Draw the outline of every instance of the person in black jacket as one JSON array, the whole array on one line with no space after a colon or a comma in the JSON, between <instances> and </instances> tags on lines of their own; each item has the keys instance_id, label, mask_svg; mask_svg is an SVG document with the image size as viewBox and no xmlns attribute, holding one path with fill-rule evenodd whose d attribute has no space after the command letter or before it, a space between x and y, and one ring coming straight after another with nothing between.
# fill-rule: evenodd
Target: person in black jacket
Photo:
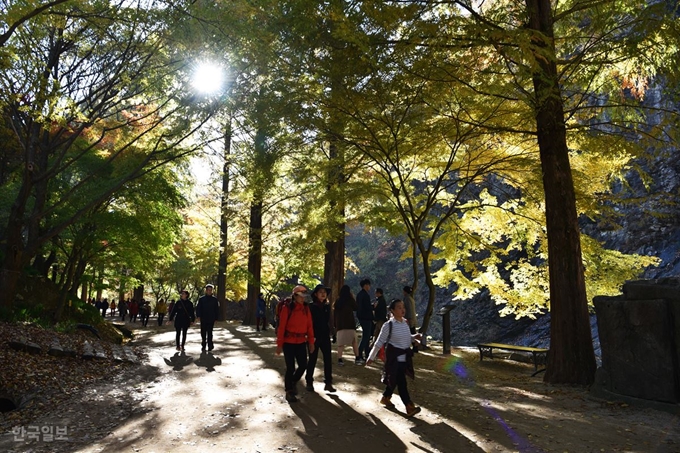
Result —
<instances>
[{"instance_id":1,"label":"person in black jacket","mask_svg":"<svg viewBox=\"0 0 680 453\"><path fill-rule=\"evenodd\" d=\"M214 350L213 337L213 330L215 321L219 318L219 303L217 298L212 295L213 291L213 285L208 283L205 287L205 294L199 298L196 308L196 317L200 320L201 328L202 352L205 352L206 348L206 342L209 351Z\"/></svg>"},{"instance_id":2,"label":"person in black jacket","mask_svg":"<svg viewBox=\"0 0 680 453\"><path fill-rule=\"evenodd\" d=\"M357 317L362 329L362 338L358 349L359 357L359 361L358 365L365 363L365 359L368 357L370 350L369 346L371 337L373 333L373 322L374 318L373 311L373 306L369 293L371 285L371 281L368 279L363 279L360 283L361 289L357 295L356 300L358 308L357 311Z\"/></svg>"},{"instance_id":3,"label":"person in black jacket","mask_svg":"<svg viewBox=\"0 0 680 453\"><path fill-rule=\"evenodd\" d=\"M376 295L376 299L374 303L374 309L375 327L373 335L373 344L377 339L383 324L387 321L387 305L382 288L376 288L375 295Z\"/></svg>"},{"instance_id":4,"label":"person in black jacket","mask_svg":"<svg viewBox=\"0 0 680 453\"><path fill-rule=\"evenodd\" d=\"M335 392L336 390L332 385L332 371L331 338L333 335L331 312L331 307L328 297L330 289L319 283L312 292L312 302L309 307L311 313L315 340L315 346L314 351L310 353L306 373L306 389L311 392L314 392L313 381L313 376L318 356L319 350L322 352L324 364L324 379L325 385L324 390L328 392Z\"/></svg>"},{"instance_id":5,"label":"person in black jacket","mask_svg":"<svg viewBox=\"0 0 680 453\"><path fill-rule=\"evenodd\" d=\"M174 306L170 315L170 321L174 320L174 324L176 331L176 349L184 351L188 327L195 321L195 316L193 303L188 299L189 295L189 291L183 290L180 293L180 299ZM181 343L180 342L180 333L182 334Z\"/></svg>"}]
</instances>

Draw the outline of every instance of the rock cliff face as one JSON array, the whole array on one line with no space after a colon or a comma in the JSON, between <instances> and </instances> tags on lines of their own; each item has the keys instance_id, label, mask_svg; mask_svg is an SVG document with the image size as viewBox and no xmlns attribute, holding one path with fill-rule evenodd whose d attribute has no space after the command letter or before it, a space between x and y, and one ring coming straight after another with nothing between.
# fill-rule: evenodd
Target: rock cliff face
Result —
<instances>
[{"instance_id":1,"label":"rock cliff face","mask_svg":"<svg viewBox=\"0 0 680 453\"><path fill-rule=\"evenodd\" d=\"M669 149L666 154L642 163L653 183L647 188L637 173L631 172L628 176L627 186L614 187L615 194L621 197L621 203L612 206L619 228L612 228L610 222L582 219L582 232L604 243L606 247L624 252L658 256L662 261L659 266L647 270L640 278L655 279L680 275L680 208L677 204L676 194L680 193L680 154ZM451 300L452 289L438 289L434 310L436 314L441 306L453 303L456 307L450 312L452 344L473 346L480 342L493 341L548 348L550 341L550 314L544 315L535 320L525 319L515 320L513 316L501 317L498 313L499 307L488 297L488 293L481 293L472 299L460 302ZM372 276L376 285L381 286L387 284L379 277L380 273L401 277L396 279L399 283L410 278L409 261L390 261L387 273L377 270L383 261L373 263L361 258L359 245L366 234L356 227L347 237L348 254L364 275ZM427 334L434 339L442 340L442 317L434 315ZM421 275L421 284L415 295L419 313L424 313L428 291L422 285L423 279ZM596 355L599 363L600 349L596 318L594 313L591 318L591 327ZM648 102L659 103L662 97L659 90L647 92ZM391 244L389 255L400 256L404 250ZM371 237L373 247L382 246L381 238L373 232L375 237ZM349 275L347 281L355 289L359 276ZM390 298L401 296L397 289L391 290L387 287Z\"/></svg>"},{"instance_id":2,"label":"rock cliff face","mask_svg":"<svg viewBox=\"0 0 680 453\"><path fill-rule=\"evenodd\" d=\"M658 256L661 260L660 266L649 268L641 277L647 279L658 279L680 275L680 209L674 195L680 192L680 154L669 152L667 156L658 158L648 165L647 172L654 183L646 190L638 174L629 174L628 198L636 202L618 204L615 209L619 216L617 220L621 227L616 229L604 227L602 223L587 221L582 222L582 232L602 242L609 248L624 252ZM548 348L550 343L550 314L544 315L535 320L507 318L500 318L497 307L484 292L473 299L459 303L451 313L452 343L458 345L474 345L481 341L493 341ZM600 364L600 344L596 318L594 313L591 317L591 327L597 360ZM440 327L432 330L434 337L440 333ZM621 195L623 188L614 188Z\"/></svg>"}]
</instances>

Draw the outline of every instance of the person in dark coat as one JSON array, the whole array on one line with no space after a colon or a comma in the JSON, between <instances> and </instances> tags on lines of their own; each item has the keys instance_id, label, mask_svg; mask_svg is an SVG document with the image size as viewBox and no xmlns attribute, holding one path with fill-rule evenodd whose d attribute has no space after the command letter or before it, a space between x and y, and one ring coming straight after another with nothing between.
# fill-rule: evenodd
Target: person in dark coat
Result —
<instances>
[{"instance_id":1,"label":"person in dark coat","mask_svg":"<svg viewBox=\"0 0 680 453\"><path fill-rule=\"evenodd\" d=\"M128 305L126 301L124 300L120 300L118 306L119 313L123 322L125 322L125 320L127 313L128 309Z\"/></svg>"},{"instance_id":2,"label":"person in dark coat","mask_svg":"<svg viewBox=\"0 0 680 453\"><path fill-rule=\"evenodd\" d=\"M332 371L331 338L333 335L331 312L331 307L328 297L330 289L319 283L312 292L312 302L309 306L312 318L315 342L315 349L309 355L306 373L306 390L314 392L313 381L313 376L318 356L319 350L322 352L324 364L324 381L325 385L324 390L328 392L335 392L336 390L332 385Z\"/></svg>"},{"instance_id":3,"label":"person in dark coat","mask_svg":"<svg viewBox=\"0 0 680 453\"><path fill-rule=\"evenodd\" d=\"M356 297L357 307L357 319L358 319L362 329L362 336L358 350L360 361L363 363L368 356L370 351L370 339L373 333L373 319L374 321L373 306L369 293L371 285L371 281L368 279L363 279L360 283L361 288Z\"/></svg>"},{"instance_id":4,"label":"person in dark coat","mask_svg":"<svg viewBox=\"0 0 680 453\"><path fill-rule=\"evenodd\" d=\"M149 317L150 319L151 309L149 303L149 302L142 299L142 301L139 307L139 313L142 324L142 326L146 327L148 323Z\"/></svg>"},{"instance_id":5,"label":"person in dark coat","mask_svg":"<svg viewBox=\"0 0 680 453\"><path fill-rule=\"evenodd\" d=\"M202 352L206 351L206 342L209 351L214 350L213 337L213 330L215 321L219 318L219 303L217 298L212 295L214 286L208 283L205 287L205 294L201 297L199 299L196 306L196 316L200 321L201 328Z\"/></svg>"},{"instance_id":6,"label":"person in dark coat","mask_svg":"<svg viewBox=\"0 0 680 453\"><path fill-rule=\"evenodd\" d=\"M351 345L355 356L355 364L360 365L364 363L359 358L356 334L356 325L354 317L354 313L357 309L356 301L348 285L343 285L340 290L339 296L334 305L334 325L337 338L338 354L338 366L344 366L343 353L345 346Z\"/></svg>"},{"instance_id":7,"label":"person in dark coat","mask_svg":"<svg viewBox=\"0 0 680 453\"><path fill-rule=\"evenodd\" d=\"M178 350L184 351L188 327L195 321L195 316L193 303L188 299L189 295L189 291L182 290L180 294L180 299L174 306L170 316L170 321L174 320L174 324L176 332L176 349ZM181 344L180 341L180 333L181 335Z\"/></svg>"},{"instance_id":8,"label":"person in dark coat","mask_svg":"<svg viewBox=\"0 0 680 453\"><path fill-rule=\"evenodd\" d=\"M383 324L387 321L387 305L383 290L381 288L377 288L375 292L376 298L374 305L374 309L375 327L373 335L373 344L377 339Z\"/></svg>"}]
</instances>

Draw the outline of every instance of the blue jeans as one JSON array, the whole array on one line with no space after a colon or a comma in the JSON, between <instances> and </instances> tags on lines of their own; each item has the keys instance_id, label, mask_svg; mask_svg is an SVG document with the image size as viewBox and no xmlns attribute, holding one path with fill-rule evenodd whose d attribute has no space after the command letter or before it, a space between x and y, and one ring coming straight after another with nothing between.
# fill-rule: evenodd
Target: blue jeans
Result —
<instances>
[{"instance_id":1,"label":"blue jeans","mask_svg":"<svg viewBox=\"0 0 680 453\"><path fill-rule=\"evenodd\" d=\"M359 357L366 359L369 356L370 350L369 346L370 342L370 338L373 332L373 320L360 320L360 324L362 329L362 338L359 347L358 351Z\"/></svg>"}]
</instances>

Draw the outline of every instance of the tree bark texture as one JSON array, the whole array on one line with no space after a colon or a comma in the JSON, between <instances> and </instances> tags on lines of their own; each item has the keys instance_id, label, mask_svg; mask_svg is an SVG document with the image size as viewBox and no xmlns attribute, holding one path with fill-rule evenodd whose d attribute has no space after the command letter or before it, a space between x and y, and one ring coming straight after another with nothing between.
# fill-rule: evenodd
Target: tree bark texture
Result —
<instances>
[{"instance_id":1,"label":"tree bark texture","mask_svg":"<svg viewBox=\"0 0 680 453\"><path fill-rule=\"evenodd\" d=\"M247 288L247 294L246 307L243 324L248 325L255 324L257 298L259 294L260 290L262 255L262 214L263 204L262 200L257 200L251 205L250 214L249 237L249 249L248 264L249 280Z\"/></svg>"},{"instance_id":2,"label":"tree bark texture","mask_svg":"<svg viewBox=\"0 0 680 453\"><path fill-rule=\"evenodd\" d=\"M324 259L324 277L323 282L325 286L331 288L328 298L332 303L339 296L340 288L344 285L345 275L345 231L346 223L344 221L334 223L331 227L338 239L326 241L326 253ZM340 187L344 184L344 170L340 156L340 152L334 138L330 137L329 157L332 162L337 162L330 170L328 174L328 185L327 189L329 193ZM344 204L344 200L335 200L331 198L329 212L333 213L334 217L344 219L345 213Z\"/></svg>"},{"instance_id":3,"label":"tree bark texture","mask_svg":"<svg viewBox=\"0 0 680 453\"><path fill-rule=\"evenodd\" d=\"M547 369L543 380L550 383L565 383L587 385L593 382L596 368L587 303L574 189L567 144L563 105L557 70L553 37L553 24L550 0L526 0L529 17L529 29L537 32L533 38L534 52L534 66L533 81L535 93L535 110L538 141L543 176L548 244L551 324L551 340Z\"/></svg>"},{"instance_id":4,"label":"tree bark texture","mask_svg":"<svg viewBox=\"0 0 680 453\"><path fill-rule=\"evenodd\" d=\"M421 254L423 262L423 269L425 281L428 288L428 301L425 312L421 321L419 331L423 336L421 342L424 346L427 342L426 336L434 309L436 290L432 277L430 259L430 251L424 250L424 246L421 241L418 247L422 247Z\"/></svg>"},{"instance_id":5,"label":"tree bark texture","mask_svg":"<svg viewBox=\"0 0 680 453\"><path fill-rule=\"evenodd\" d=\"M344 284L344 277L345 271L344 267L345 249L345 239L344 235L336 241L326 241L326 253L324 263L324 277L323 284L331 289L328 297L333 303L338 296L340 289ZM338 224L338 229L344 232L345 224Z\"/></svg>"},{"instance_id":6,"label":"tree bark texture","mask_svg":"<svg viewBox=\"0 0 680 453\"><path fill-rule=\"evenodd\" d=\"M133 291L133 297L138 303L142 303L141 302L144 297L144 285L140 285L140 286L135 287Z\"/></svg>"},{"instance_id":7,"label":"tree bark texture","mask_svg":"<svg viewBox=\"0 0 680 453\"><path fill-rule=\"evenodd\" d=\"M228 208L229 192L230 172L229 165L231 145L231 124L228 124L225 132L224 159L222 183L221 213L220 224L220 250L218 263L217 291L216 296L220 304L219 315L219 320L224 321L227 317L226 290L226 280L227 260L228 252L227 248L228 244Z\"/></svg>"}]
</instances>

